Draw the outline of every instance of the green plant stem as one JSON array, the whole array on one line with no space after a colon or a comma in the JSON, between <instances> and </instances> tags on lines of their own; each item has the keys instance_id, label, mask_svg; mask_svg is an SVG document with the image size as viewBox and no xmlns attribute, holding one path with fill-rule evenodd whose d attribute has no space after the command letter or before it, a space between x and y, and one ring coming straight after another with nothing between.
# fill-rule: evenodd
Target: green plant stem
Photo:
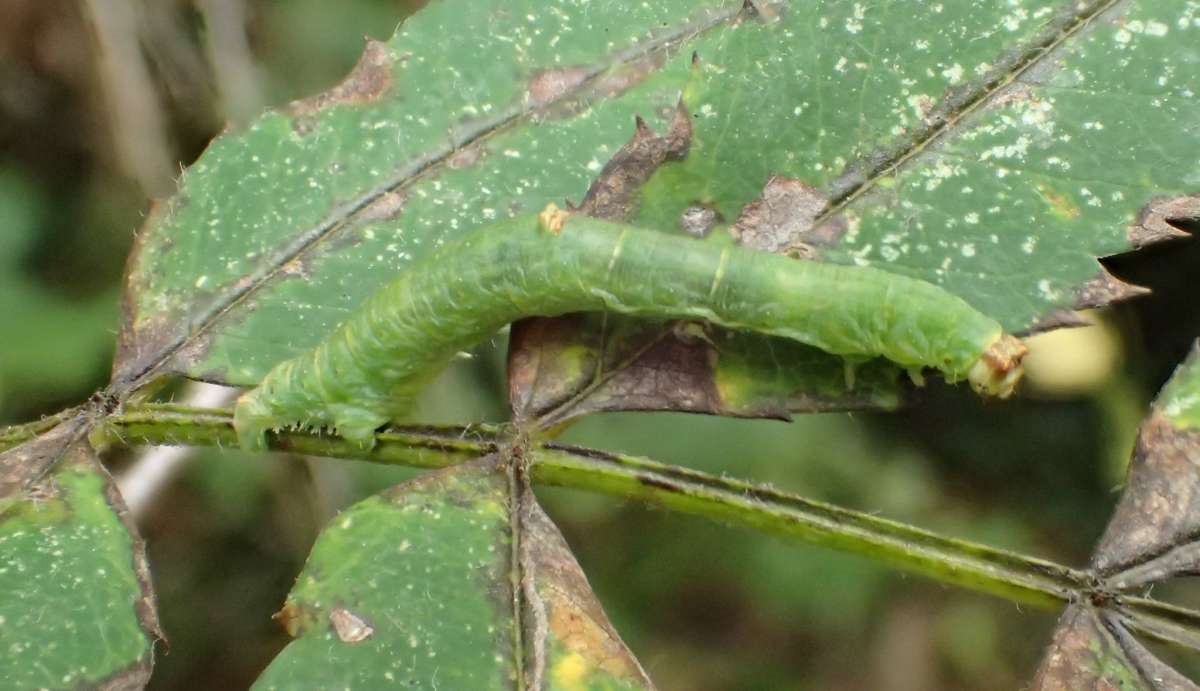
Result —
<instances>
[{"instance_id":1,"label":"green plant stem","mask_svg":"<svg viewBox=\"0 0 1200 691\"><path fill-rule=\"evenodd\" d=\"M1070 602L1096 601L1098 581L1087 571L926 531L912 526L793 495L766 486L716 476L647 459L542 441L533 447L530 458L532 481L542 484L595 491L635 500L863 556L943 582L1046 609L1057 609ZM369 450L340 438L301 432L272 434L268 444L273 450L432 469L453 465L499 451L505 444L506 428L500 425L477 425L468 427L442 426L399 427L378 433L376 445ZM229 411L146 403L110 416L92 435L93 442L129 445L141 444L234 447L237 441ZM1200 650L1200 613L1147 598L1121 595L1113 600L1113 607L1132 630L1166 641ZM0 429L0 451L16 442L23 435Z\"/></svg>"},{"instance_id":2,"label":"green plant stem","mask_svg":"<svg viewBox=\"0 0 1200 691\"><path fill-rule=\"evenodd\" d=\"M1055 564L957 539L948 538L904 524L804 498L763 486L663 464L647 459L548 443L536 453L533 478L543 484L588 489L640 500L681 512L706 516L713 519L861 555L944 582L1046 608L1055 608L1070 600L1088 581L1087 573Z\"/></svg>"},{"instance_id":3,"label":"green plant stem","mask_svg":"<svg viewBox=\"0 0 1200 691\"><path fill-rule=\"evenodd\" d=\"M8 426L0 428L0 453L8 449L35 438L55 427L61 422L79 413L83 407L78 407L65 410L57 414L44 417L38 420L23 424Z\"/></svg>"},{"instance_id":4,"label":"green plant stem","mask_svg":"<svg viewBox=\"0 0 1200 691\"><path fill-rule=\"evenodd\" d=\"M366 450L354 443L335 436L327 436L306 432L285 432L271 435L271 450L312 455L364 460L377 463L424 468L440 468L471 460L495 451L500 441L500 427L493 425L466 426L414 426L397 428L379 433L374 449ZM109 417L92 437L94 444L98 441L124 445L182 445L238 448L232 423L232 412L227 410L200 409L160 404L146 404Z\"/></svg>"},{"instance_id":5,"label":"green plant stem","mask_svg":"<svg viewBox=\"0 0 1200 691\"><path fill-rule=\"evenodd\" d=\"M1200 650L1200 612L1145 597L1121 596L1113 608L1128 627L1160 640L1196 650Z\"/></svg>"}]
</instances>

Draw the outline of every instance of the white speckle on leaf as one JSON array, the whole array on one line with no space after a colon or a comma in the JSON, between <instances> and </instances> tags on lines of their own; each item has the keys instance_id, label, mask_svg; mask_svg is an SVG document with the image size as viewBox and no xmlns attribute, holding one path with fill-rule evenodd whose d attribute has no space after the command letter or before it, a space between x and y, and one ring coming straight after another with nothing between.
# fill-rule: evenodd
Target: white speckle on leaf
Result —
<instances>
[{"instance_id":1,"label":"white speckle on leaf","mask_svg":"<svg viewBox=\"0 0 1200 691\"><path fill-rule=\"evenodd\" d=\"M962 79L965 70L961 64L955 63L954 65L942 71L942 76L948 80L950 84L958 84Z\"/></svg>"},{"instance_id":2,"label":"white speckle on leaf","mask_svg":"<svg viewBox=\"0 0 1200 691\"><path fill-rule=\"evenodd\" d=\"M374 629L362 618L342 607L337 607L330 611L329 619L339 639L346 643L357 643L367 639L374 633Z\"/></svg>"},{"instance_id":3,"label":"white speckle on leaf","mask_svg":"<svg viewBox=\"0 0 1200 691\"><path fill-rule=\"evenodd\" d=\"M855 3L853 10L853 16L845 21L845 27L847 32L853 34L857 34L863 29L863 23L862 21L865 17L865 7L860 3Z\"/></svg>"}]
</instances>

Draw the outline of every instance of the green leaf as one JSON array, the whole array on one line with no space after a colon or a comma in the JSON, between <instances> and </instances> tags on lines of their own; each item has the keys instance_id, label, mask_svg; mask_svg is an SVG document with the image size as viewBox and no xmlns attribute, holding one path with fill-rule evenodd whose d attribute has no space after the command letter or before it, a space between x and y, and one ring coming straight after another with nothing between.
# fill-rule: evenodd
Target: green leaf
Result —
<instances>
[{"instance_id":1,"label":"green leaf","mask_svg":"<svg viewBox=\"0 0 1200 691\"><path fill-rule=\"evenodd\" d=\"M1179 367L1160 393L1155 403L1155 409L1172 424L1176 430L1200 430L1200 349L1194 348L1190 357Z\"/></svg>"},{"instance_id":2,"label":"green leaf","mask_svg":"<svg viewBox=\"0 0 1200 691\"><path fill-rule=\"evenodd\" d=\"M502 464L491 458L431 473L348 508L321 534L280 616L295 639L269 666L255 685L259 689L412 687L430 689L644 689L652 687L607 621L563 540L527 490L514 499L511 488L518 486Z\"/></svg>"},{"instance_id":3,"label":"green leaf","mask_svg":"<svg viewBox=\"0 0 1200 691\"><path fill-rule=\"evenodd\" d=\"M635 114L663 132L682 89L694 130L687 159L665 164L643 189L638 222L676 228L685 209L699 203L716 210L744 241L799 244L829 261L877 265L939 283L1016 330L1051 325L1062 308L1101 304L1135 292L1101 271L1092 258L1179 234L1172 224L1197 216L1198 142L1187 134L1199 50L1194 15L1165 0L1117 5L1102 1L976 7L758 3L740 11L716 0L604 6L443 0L416 14L389 43L370 42L358 67L341 86L219 138L182 179L179 195L151 214L129 273L125 322L116 370L119 390L169 371L234 384L254 384L271 365L309 346L413 257L488 220L582 195L593 175L628 139ZM752 415L814 395L803 380L799 390L786 386L714 411ZM818 381L831 381L839 364L832 360L810 367ZM755 220L742 212L764 203L775 210ZM726 376L720 362L704 385ZM768 382L774 366L750 373Z\"/></svg>"},{"instance_id":4,"label":"green leaf","mask_svg":"<svg viewBox=\"0 0 1200 691\"><path fill-rule=\"evenodd\" d=\"M387 43L371 42L347 80L327 93L263 116L246 129L219 137L181 179L178 195L154 210L141 233L127 279L126 315L115 379L122 389L169 372L234 384L255 384L272 365L312 345L413 258L490 220L542 208L547 202L580 197L597 169L626 139L636 114L656 123L670 115L689 71L688 57L675 55L679 41L729 24L738 14L723 1L701 0L598 6L573 2L442 0L413 15Z\"/></svg>"},{"instance_id":5,"label":"green leaf","mask_svg":"<svg viewBox=\"0 0 1200 691\"><path fill-rule=\"evenodd\" d=\"M694 119L688 156L664 163L642 188L634 222L657 228L678 228L692 209L709 209L744 243L771 251L791 250L824 261L875 266L927 280L958 294L1014 331L1038 330L1078 320L1065 310L1102 305L1140 292L1105 273L1094 258L1182 235L1181 225L1199 217L1200 142L1189 134L1200 42L1178 46L1178 35L1196 32L1195 20L1170 1L1112 8L1108 2L972 6L814 3L764 4L732 30L707 34L690 44L699 65L682 101ZM595 410L660 408L746 415L895 403L895 371L885 371L849 390L839 382L840 360L813 356L754 358L752 352L789 350L770 339L744 337L740 348L691 346L664 332L637 340L612 327L546 343L526 336L516 329L517 362L537 361L538 371L525 377L547 389L542 395L514 387L514 405L528 416L546 414L548 423ZM721 382L744 381L741 400L722 396ZM782 379L772 367L800 375L800 382ZM644 381L672 384L648 393ZM1144 142L1147 122L1159 140ZM1109 46L1122 57L1114 67Z\"/></svg>"},{"instance_id":6,"label":"green leaf","mask_svg":"<svg viewBox=\"0 0 1200 691\"><path fill-rule=\"evenodd\" d=\"M826 261L871 265L931 281L961 296L1014 331L1030 329L1059 309L1103 304L1135 292L1103 273L1094 259L1183 233L1174 224L1200 217L1200 140L1194 134L1200 23L1187 4L1169 0L1118 3L1096 1L974 5L886 3L790 3L785 12L762 12L758 22L745 22L738 30L702 36L689 47L698 52L701 76L689 83L683 101L695 117L692 148L686 160L665 165L644 189L641 221L654 226L675 223L687 205L705 203L741 227L743 206L759 198L771 176L785 176L787 184L764 200L795 227L779 229Z\"/></svg>"},{"instance_id":7,"label":"green leaf","mask_svg":"<svg viewBox=\"0 0 1200 691\"><path fill-rule=\"evenodd\" d=\"M149 678L155 640L160 639L143 546L124 513L124 508L109 477L74 426L65 434L49 434L0 455L0 461L19 451L24 458L46 457L58 462L55 470L25 491L9 496L0 505L0 620L0 677L8 688L76 689L81 688L141 688Z\"/></svg>"}]
</instances>

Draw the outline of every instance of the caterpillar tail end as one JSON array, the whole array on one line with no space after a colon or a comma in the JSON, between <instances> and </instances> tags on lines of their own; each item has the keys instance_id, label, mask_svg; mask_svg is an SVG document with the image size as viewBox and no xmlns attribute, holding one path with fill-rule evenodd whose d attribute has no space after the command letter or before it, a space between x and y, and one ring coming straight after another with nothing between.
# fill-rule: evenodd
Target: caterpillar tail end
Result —
<instances>
[{"instance_id":1,"label":"caterpillar tail end","mask_svg":"<svg viewBox=\"0 0 1200 691\"><path fill-rule=\"evenodd\" d=\"M1011 396L1023 374L1022 360L1028 349L1021 340L1009 334L1002 334L991 343L971 368L968 374L968 380L973 389L981 395L994 396L1002 399Z\"/></svg>"},{"instance_id":2,"label":"caterpillar tail end","mask_svg":"<svg viewBox=\"0 0 1200 691\"><path fill-rule=\"evenodd\" d=\"M270 408L259 398L257 389L246 393L239 397L236 404L234 414L234 425L239 445L244 451L265 451L267 447L266 433L274 424L275 417L271 413Z\"/></svg>"},{"instance_id":3,"label":"caterpillar tail end","mask_svg":"<svg viewBox=\"0 0 1200 691\"><path fill-rule=\"evenodd\" d=\"M559 235L562 231L568 218L572 214L568 211L561 209L551 201L538 215L538 222L541 229L554 235Z\"/></svg>"}]
</instances>

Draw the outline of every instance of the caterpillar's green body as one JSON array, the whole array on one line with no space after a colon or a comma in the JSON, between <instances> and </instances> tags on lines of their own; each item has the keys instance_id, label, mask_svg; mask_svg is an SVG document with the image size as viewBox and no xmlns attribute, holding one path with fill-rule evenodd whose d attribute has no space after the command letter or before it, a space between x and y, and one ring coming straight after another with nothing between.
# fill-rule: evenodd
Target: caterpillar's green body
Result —
<instances>
[{"instance_id":1,"label":"caterpillar's green body","mask_svg":"<svg viewBox=\"0 0 1200 691\"><path fill-rule=\"evenodd\" d=\"M978 391L1006 396L1019 376L1020 342L1003 334L1000 324L932 284L874 269L796 260L764 252L696 240L548 209L539 216L524 216L490 225L417 261L316 348L271 370L260 386L238 400L235 423L241 445L251 450L264 448L266 430L290 426L335 428L343 437L370 445L376 428L405 414L418 391L457 353L485 339L509 322L526 317L603 310L646 317L700 319L722 326L789 338L850 358L883 357L909 369L935 368L951 381L969 378Z\"/></svg>"}]
</instances>

